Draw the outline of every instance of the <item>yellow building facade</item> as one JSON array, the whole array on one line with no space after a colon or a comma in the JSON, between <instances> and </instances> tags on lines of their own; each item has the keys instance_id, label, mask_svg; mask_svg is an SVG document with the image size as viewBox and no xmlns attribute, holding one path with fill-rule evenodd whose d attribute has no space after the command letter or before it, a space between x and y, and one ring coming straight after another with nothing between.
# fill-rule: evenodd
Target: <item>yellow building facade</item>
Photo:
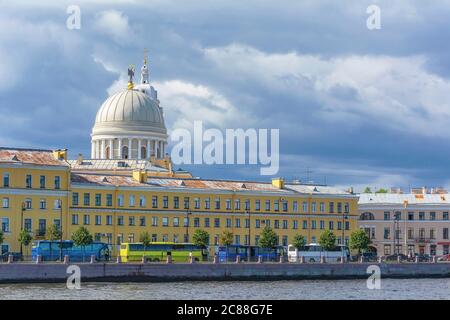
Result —
<instances>
[{"instance_id":1,"label":"yellow building facade","mask_svg":"<svg viewBox=\"0 0 450 320\"><path fill-rule=\"evenodd\" d=\"M120 242L139 242L142 232L148 232L154 241L190 242L196 229L205 230L209 234L211 248L219 244L220 235L226 230L232 232L234 244L256 245L264 227L269 226L277 233L280 245L288 246L297 234L305 236L308 242L317 242L323 230L332 230L341 244L343 237L347 242L351 232L356 228L357 210L357 195L326 186L288 183L281 179L265 182L214 180L180 177L153 177L151 172L135 171L128 174L109 174L77 171L71 169L63 154L59 158L50 151L10 149L0 151L0 175L3 179L0 191L3 205L0 211L4 236L3 251L19 252L20 248L18 236L22 229L28 230L35 239L46 239L48 227L53 224L60 226L62 220L63 239L68 239L80 227L86 227L97 241L109 243L115 252Z\"/></svg>"}]
</instances>

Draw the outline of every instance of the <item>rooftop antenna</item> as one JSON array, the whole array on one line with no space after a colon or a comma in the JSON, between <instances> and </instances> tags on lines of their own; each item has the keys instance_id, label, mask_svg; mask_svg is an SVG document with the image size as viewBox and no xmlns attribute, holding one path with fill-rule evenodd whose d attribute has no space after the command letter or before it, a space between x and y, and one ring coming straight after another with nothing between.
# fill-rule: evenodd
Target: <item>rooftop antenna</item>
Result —
<instances>
[{"instance_id":1,"label":"rooftop antenna","mask_svg":"<svg viewBox=\"0 0 450 320\"><path fill-rule=\"evenodd\" d=\"M129 76L128 83L128 89L131 90L134 88L133 79L135 71L135 67L134 65L130 65L128 68L128 78Z\"/></svg>"}]
</instances>

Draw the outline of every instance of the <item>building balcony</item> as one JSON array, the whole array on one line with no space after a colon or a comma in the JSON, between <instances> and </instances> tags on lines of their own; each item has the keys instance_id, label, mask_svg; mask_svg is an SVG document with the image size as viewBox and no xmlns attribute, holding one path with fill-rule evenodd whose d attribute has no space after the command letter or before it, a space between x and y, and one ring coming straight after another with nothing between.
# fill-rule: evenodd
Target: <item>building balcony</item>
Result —
<instances>
[{"instance_id":1,"label":"building balcony","mask_svg":"<svg viewBox=\"0 0 450 320\"><path fill-rule=\"evenodd\" d=\"M46 234L46 230L42 230L38 229L39 230L35 230L34 235L35 239L39 240L43 240L45 238Z\"/></svg>"},{"instance_id":2,"label":"building balcony","mask_svg":"<svg viewBox=\"0 0 450 320\"><path fill-rule=\"evenodd\" d=\"M415 237L414 240L415 243L426 243L435 242L436 240L435 238L419 237Z\"/></svg>"}]
</instances>

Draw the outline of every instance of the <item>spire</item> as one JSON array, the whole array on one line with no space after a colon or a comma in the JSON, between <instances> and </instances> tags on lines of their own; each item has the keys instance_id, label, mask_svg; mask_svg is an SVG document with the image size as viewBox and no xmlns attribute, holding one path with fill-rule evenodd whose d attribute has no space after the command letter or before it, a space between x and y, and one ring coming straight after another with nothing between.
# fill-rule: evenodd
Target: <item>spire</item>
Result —
<instances>
[{"instance_id":1,"label":"spire","mask_svg":"<svg viewBox=\"0 0 450 320\"><path fill-rule=\"evenodd\" d=\"M134 65L130 65L128 68L128 78L129 76L128 85L128 89L130 90L134 88L134 85L133 80L135 68Z\"/></svg>"},{"instance_id":2,"label":"spire","mask_svg":"<svg viewBox=\"0 0 450 320\"><path fill-rule=\"evenodd\" d=\"M147 84L149 83L149 79L148 60L148 50L146 49L144 49L144 58L143 65L141 69L141 84Z\"/></svg>"}]
</instances>

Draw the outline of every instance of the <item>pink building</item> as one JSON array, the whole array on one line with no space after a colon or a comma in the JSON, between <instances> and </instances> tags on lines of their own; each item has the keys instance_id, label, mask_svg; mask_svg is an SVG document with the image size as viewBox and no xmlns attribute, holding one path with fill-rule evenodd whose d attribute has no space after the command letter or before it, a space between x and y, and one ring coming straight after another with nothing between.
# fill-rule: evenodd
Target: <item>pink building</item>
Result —
<instances>
[{"instance_id":1,"label":"pink building","mask_svg":"<svg viewBox=\"0 0 450 320\"><path fill-rule=\"evenodd\" d=\"M412 189L412 193L404 194L397 191L399 193L364 193L360 195L358 204L360 217L358 223L359 227L367 232L372 242L371 249L376 251L378 255L387 255L401 253L406 255L421 254L437 255L448 254L450 243L449 234L450 222L449 218L450 206L450 195L441 189L429 191L422 189Z\"/></svg>"}]
</instances>

